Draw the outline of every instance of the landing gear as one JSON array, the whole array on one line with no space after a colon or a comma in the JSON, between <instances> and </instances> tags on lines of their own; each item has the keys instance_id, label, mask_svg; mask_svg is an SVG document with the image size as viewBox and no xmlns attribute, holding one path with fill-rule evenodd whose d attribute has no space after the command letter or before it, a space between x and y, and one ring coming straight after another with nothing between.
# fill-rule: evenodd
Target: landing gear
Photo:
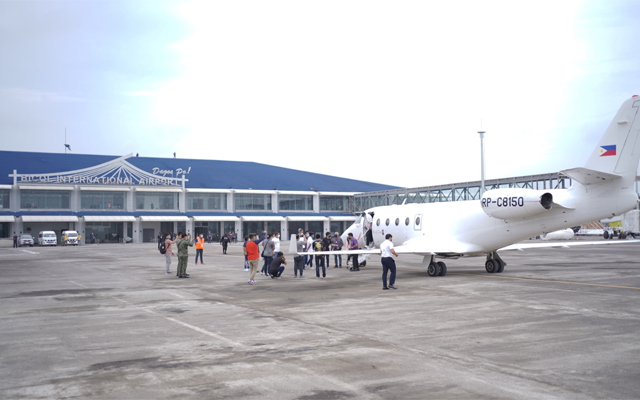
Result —
<instances>
[{"instance_id":1,"label":"landing gear","mask_svg":"<svg viewBox=\"0 0 640 400\"><path fill-rule=\"evenodd\" d=\"M488 273L503 273L506 264L499 256L496 251L487 255L487 260L485 264L485 268Z\"/></svg>"},{"instance_id":2,"label":"landing gear","mask_svg":"<svg viewBox=\"0 0 640 400\"><path fill-rule=\"evenodd\" d=\"M441 261L437 262L435 260L435 256L424 256L422 264L420 268L421 271L426 271L428 275L432 277L441 276L445 276L447 272L447 268L445 263Z\"/></svg>"},{"instance_id":3,"label":"landing gear","mask_svg":"<svg viewBox=\"0 0 640 400\"><path fill-rule=\"evenodd\" d=\"M496 273L499 267L499 263L496 260L492 259L488 259L485 264L485 268L488 273Z\"/></svg>"},{"instance_id":4,"label":"landing gear","mask_svg":"<svg viewBox=\"0 0 640 400\"><path fill-rule=\"evenodd\" d=\"M427 271L429 276L433 277L438 276L440 276L442 271L441 266L436 262L431 262L429 265L428 269Z\"/></svg>"},{"instance_id":5,"label":"landing gear","mask_svg":"<svg viewBox=\"0 0 640 400\"><path fill-rule=\"evenodd\" d=\"M445 263L441 261L440 261L436 263L440 266L440 272L439 276L445 276L447 272L447 268Z\"/></svg>"}]
</instances>

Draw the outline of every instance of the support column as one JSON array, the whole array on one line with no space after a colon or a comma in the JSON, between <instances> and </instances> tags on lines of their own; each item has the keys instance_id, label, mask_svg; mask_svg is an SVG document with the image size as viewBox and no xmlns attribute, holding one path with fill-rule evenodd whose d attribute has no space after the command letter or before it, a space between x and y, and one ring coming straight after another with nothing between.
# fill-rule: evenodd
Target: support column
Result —
<instances>
[{"instance_id":1,"label":"support column","mask_svg":"<svg viewBox=\"0 0 640 400\"><path fill-rule=\"evenodd\" d=\"M134 231L132 237L132 242L135 243L142 243L142 233L140 217L137 217L135 221L134 223L133 221L133 229Z\"/></svg>"},{"instance_id":2,"label":"support column","mask_svg":"<svg viewBox=\"0 0 640 400\"><path fill-rule=\"evenodd\" d=\"M135 209L134 203L135 205L135 192L133 187L131 186L128 193L127 194L126 207L126 211L133 213Z\"/></svg>"},{"instance_id":3,"label":"support column","mask_svg":"<svg viewBox=\"0 0 640 400\"><path fill-rule=\"evenodd\" d=\"M85 243L86 243L86 238L85 233L86 227L86 223L82 217L79 217L78 220L79 221L75 223L75 229L81 237L81 245Z\"/></svg>"},{"instance_id":4,"label":"support column","mask_svg":"<svg viewBox=\"0 0 640 400\"><path fill-rule=\"evenodd\" d=\"M11 236L13 236L13 232L17 233L19 236L23 231L23 222L21 217L17 217L19 218L16 218L15 223L12 224L14 227L12 231L11 233L10 231Z\"/></svg>"},{"instance_id":5,"label":"support column","mask_svg":"<svg viewBox=\"0 0 640 400\"><path fill-rule=\"evenodd\" d=\"M235 212L235 208L234 203L235 205L234 196L235 195L234 191L231 191L227 196L227 210L230 214L231 213Z\"/></svg>"},{"instance_id":6,"label":"support column","mask_svg":"<svg viewBox=\"0 0 640 400\"><path fill-rule=\"evenodd\" d=\"M72 212L76 212L80 211L81 207L80 200L80 190L78 185L74 185L74 189L71 191L70 196L70 209ZM78 231L76 226L76 231Z\"/></svg>"},{"instance_id":7,"label":"support column","mask_svg":"<svg viewBox=\"0 0 640 400\"><path fill-rule=\"evenodd\" d=\"M130 237L130 235L128 231L128 222L122 222L123 224L123 243L126 243L125 239L126 237Z\"/></svg>"},{"instance_id":8,"label":"support column","mask_svg":"<svg viewBox=\"0 0 640 400\"><path fill-rule=\"evenodd\" d=\"M281 240L288 240L290 239L290 235L288 225L288 221L285 217L284 221L281 222L281 230L280 235L281 233Z\"/></svg>"},{"instance_id":9,"label":"support column","mask_svg":"<svg viewBox=\"0 0 640 400\"><path fill-rule=\"evenodd\" d=\"M242 225L243 225L241 220L237 220L239 221L235 221L235 232L237 232L238 240L239 242L244 240L245 233L243 232Z\"/></svg>"},{"instance_id":10,"label":"support column","mask_svg":"<svg viewBox=\"0 0 640 400\"><path fill-rule=\"evenodd\" d=\"M186 223L186 227L187 233L192 235L193 238L194 236L194 223L192 218L189 218Z\"/></svg>"}]
</instances>

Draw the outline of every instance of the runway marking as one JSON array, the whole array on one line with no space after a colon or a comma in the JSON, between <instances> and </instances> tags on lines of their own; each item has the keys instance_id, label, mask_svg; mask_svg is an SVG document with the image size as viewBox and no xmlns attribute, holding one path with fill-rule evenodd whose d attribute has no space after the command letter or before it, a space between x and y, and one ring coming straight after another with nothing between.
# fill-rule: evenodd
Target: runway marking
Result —
<instances>
[{"instance_id":1,"label":"runway marking","mask_svg":"<svg viewBox=\"0 0 640 400\"><path fill-rule=\"evenodd\" d=\"M243 349L247 347L242 344L229 339L222 336L190 324L181 321L171 317L166 316L162 314L152 310L138 306L119 298L111 296L106 296L112 299L151 314L165 319L171 322L178 324L187 328L206 335L226 343L234 347L237 347ZM71 283L84 288L88 289L90 288L86 286L73 281L68 281Z\"/></svg>"},{"instance_id":2,"label":"runway marking","mask_svg":"<svg viewBox=\"0 0 640 400\"><path fill-rule=\"evenodd\" d=\"M27 253L37 255L35 254L40 254L39 252L35 252L27 250L25 250L21 249L20 251Z\"/></svg>"},{"instance_id":3,"label":"runway marking","mask_svg":"<svg viewBox=\"0 0 640 400\"><path fill-rule=\"evenodd\" d=\"M537 282L550 283L566 284L588 286L614 288L640 290L640 287L601 284L591 283L578 282L564 281L550 280L530 278L525 278L502 276L495 276L475 274L463 273L450 273L450 275L461 275L478 277L487 278L504 279L511 280L520 280Z\"/></svg>"}]
</instances>

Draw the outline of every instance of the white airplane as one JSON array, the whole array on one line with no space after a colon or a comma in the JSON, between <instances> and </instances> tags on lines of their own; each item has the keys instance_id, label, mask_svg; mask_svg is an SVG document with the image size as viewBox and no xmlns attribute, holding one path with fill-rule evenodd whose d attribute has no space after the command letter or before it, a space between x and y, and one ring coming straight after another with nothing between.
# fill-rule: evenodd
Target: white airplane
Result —
<instances>
[{"instance_id":1,"label":"white airplane","mask_svg":"<svg viewBox=\"0 0 640 400\"><path fill-rule=\"evenodd\" d=\"M485 192L480 200L382 206L368 209L342 234L343 241L350 232L359 240L361 250L299 253L304 254L380 254L379 246L385 239L385 234L392 234L396 253L401 254L415 254L424 256L421 268L426 269L429 276L442 276L446 274L446 264L435 259L456 259L460 257L486 256L485 268L488 273L502 273L506 264L498 255L499 251L546 247L612 243L578 241L560 244L548 243L514 244L529 238L572 226L619 215L634 208L639 201L634 186L640 155L640 98L636 95L624 102L584 167L565 170L560 172L573 180L572 186L567 189L540 190L517 188L494 189ZM365 249L366 219L363 214L374 214L372 221L373 245ZM640 241L616 241L613 243L635 243ZM292 253L296 253L294 239Z\"/></svg>"}]
</instances>

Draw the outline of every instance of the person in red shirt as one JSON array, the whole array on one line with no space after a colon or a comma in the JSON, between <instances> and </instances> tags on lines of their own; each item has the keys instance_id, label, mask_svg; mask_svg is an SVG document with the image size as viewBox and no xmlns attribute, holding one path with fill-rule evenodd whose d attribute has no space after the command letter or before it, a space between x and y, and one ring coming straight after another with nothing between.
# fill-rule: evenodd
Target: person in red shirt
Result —
<instances>
[{"instance_id":1,"label":"person in red shirt","mask_svg":"<svg viewBox=\"0 0 640 400\"><path fill-rule=\"evenodd\" d=\"M249 240L246 245L247 259L249 261L250 269L250 280L247 282L251 285L255 285L255 281L254 279L258 269L260 258L260 254L258 246L266 237L266 230L260 239L256 240L257 234L249 234Z\"/></svg>"}]
</instances>

